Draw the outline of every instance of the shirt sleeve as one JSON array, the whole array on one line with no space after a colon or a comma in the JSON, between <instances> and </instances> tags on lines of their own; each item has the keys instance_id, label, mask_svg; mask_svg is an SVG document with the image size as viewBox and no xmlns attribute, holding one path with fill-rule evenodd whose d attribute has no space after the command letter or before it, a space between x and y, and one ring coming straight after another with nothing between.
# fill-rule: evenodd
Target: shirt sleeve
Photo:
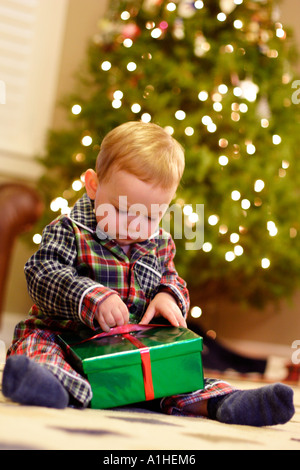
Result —
<instances>
[{"instance_id":1,"label":"shirt sleeve","mask_svg":"<svg viewBox=\"0 0 300 470\"><path fill-rule=\"evenodd\" d=\"M175 243L170 235L168 242L161 281L159 286L158 291L166 291L174 296L183 315L186 319L189 310L190 304L190 300L186 282L179 276L176 270L174 262L174 258L176 253Z\"/></svg>"},{"instance_id":2,"label":"shirt sleeve","mask_svg":"<svg viewBox=\"0 0 300 470\"><path fill-rule=\"evenodd\" d=\"M96 309L100 302L116 292L102 285L87 277L80 275L76 268L77 262L77 249L73 226L62 220L56 220L44 229L41 245L38 250L27 262L24 270L29 293L32 299L43 314L82 322L91 328L100 327L94 320Z\"/></svg>"}]
</instances>

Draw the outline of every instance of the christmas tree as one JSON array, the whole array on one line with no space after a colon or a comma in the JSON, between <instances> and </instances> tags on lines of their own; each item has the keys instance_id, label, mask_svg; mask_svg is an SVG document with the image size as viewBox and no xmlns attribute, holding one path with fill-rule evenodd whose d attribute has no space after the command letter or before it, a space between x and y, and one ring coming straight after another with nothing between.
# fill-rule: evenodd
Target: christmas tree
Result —
<instances>
[{"instance_id":1,"label":"christmas tree","mask_svg":"<svg viewBox=\"0 0 300 470\"><path fill-rule=\"evenodd\" d=\"M293 92L295 55L292 35L280 22L280 10L276 0L173 0L139 0L131 1L111 0L107 15L99 21L98 33L91 38L85 63L78 80L78 88L64 101L70 120L70 127L50 132L46 152L40 160L45 167L45 174L40 183L46 202L46 211L40 227L61 213L66 213L84 190L84 170L94 166L102 138L115 126L130 120L152 121L165 128L184 146L186 155L186 171L174 202L184 215L184 224L192 228L197 222L196 204L204 204L204 242L201 249L186 250L186 240L177 240L176 266L180 274L186 279L191 290L205 297L223 294L231 300L260 306L292 294L298 284L300 261L299 253L300 159L299 107L293 103Z\"/></svg>"}]
</instances>

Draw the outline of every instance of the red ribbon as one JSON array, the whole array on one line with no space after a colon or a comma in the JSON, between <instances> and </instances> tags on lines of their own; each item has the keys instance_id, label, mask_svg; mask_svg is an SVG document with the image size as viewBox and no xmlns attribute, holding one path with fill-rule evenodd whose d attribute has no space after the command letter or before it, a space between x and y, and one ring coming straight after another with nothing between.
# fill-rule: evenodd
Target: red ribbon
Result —
<instances>
[{"instance_id":1,"label":"red ribbon","mask_svg":"<svg viewBox=\"0 0 300 470\"><path fill-rule=\"evenodd\" d=\"M152 324L145 325L137 324L128 324L121 326L111 328L109 332L103 332L95 335L70 346L68 344L68 349L72 346L84 343L93 340L101 338L106 337L117 335L121 335L128 340L135 346L140 350L141 359L142 363L142 368L146 401L152 400L155 398L154 393L152 374L151 365L151 361L149 348L147 347L140 341L129 333L136 331L140 331L152 328L159 327L165 327L168 325Z\"/></svg>"},{"instance_id":2,"label":"red ribbon","mask_svg":"<svg viewBox=\"0 0 300 470\"><path fill-rule=\"evenodd\" d=\"M150 353L149 348L145 347L138 339L131 335L126 333L122 335L134 345L139 348L142 362L142 367L144 383L145 395L146 401L154 399L154 393L152 376L151 363Z\"/></svg>"}]
</instances>

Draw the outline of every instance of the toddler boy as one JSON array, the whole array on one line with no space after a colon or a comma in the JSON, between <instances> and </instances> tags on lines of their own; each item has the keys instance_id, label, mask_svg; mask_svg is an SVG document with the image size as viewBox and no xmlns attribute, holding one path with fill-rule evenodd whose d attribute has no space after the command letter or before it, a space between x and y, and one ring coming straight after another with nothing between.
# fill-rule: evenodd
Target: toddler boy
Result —
<instances>
[{"instance_id":1,"label":"toddler boy","mask_svg":"<svg viewBox=\"0 0 300 470\"><path fill-rule=\"evenodd\" d=\"M175 194L184 170L184 152L178 142L160 127L153 123L130 122L113 129L103 140L96 165L96 171L89 169L85 175L86 194L77 202L69 215L61 215L45 228L39 249L24 266L29 292L34 302L29 318L16 326L13 342L8 351L8 356L3 375L3 392L6 397L23 404L62 408L71 405L87 407L93 394L87 380L71 367L57 341L57 335L67 330L76 331L84 326L94 330L100 327L103 331L132 322L148 323L156 317L163 317L173 326L186 327L186 319L189 306L189 296L185 281L179 277L174 265L175 246L172 237L158 226ZM283 423L289 420L294 413L292 389L280 383L254 390L235 390L225 382L206 378L204 390L162 399L159 406L165 413L209 417L223 422L259 426Z\"/></svg>"}]
</instances>

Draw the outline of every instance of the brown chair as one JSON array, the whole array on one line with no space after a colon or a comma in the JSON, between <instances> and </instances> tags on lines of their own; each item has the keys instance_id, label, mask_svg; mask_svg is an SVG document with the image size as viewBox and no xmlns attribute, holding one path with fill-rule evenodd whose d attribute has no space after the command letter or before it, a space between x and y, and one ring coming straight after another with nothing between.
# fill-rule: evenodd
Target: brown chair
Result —
<instances>
[{"instance_id":1,"label":"brown chair","mask_svg":"<svg viewBox=\"0 0 300 470\"><path fill-rule=\"evenodd\" d=\"M4 303L6 286L9 270L11 257L15 241L20 234L30 230L42 214L43 208L43 204L41 199L36 190L24 184L11 182L13 183L4 183L0 184L0 322Z\"/></svg>"}]
</instances>

